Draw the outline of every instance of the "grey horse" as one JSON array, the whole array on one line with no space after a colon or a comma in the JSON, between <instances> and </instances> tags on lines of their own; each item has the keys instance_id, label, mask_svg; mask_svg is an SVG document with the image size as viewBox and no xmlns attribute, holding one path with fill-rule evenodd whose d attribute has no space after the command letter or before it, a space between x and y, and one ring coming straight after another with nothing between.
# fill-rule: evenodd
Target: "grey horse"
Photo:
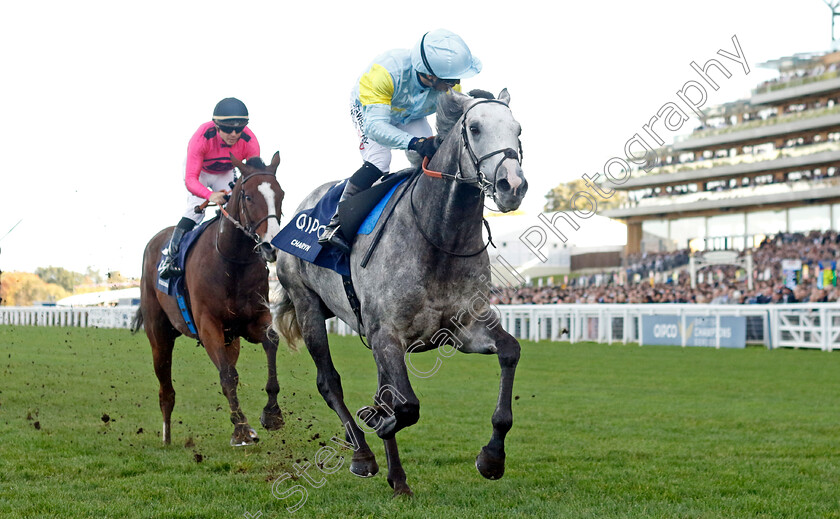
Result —
<instances>
[{"instance_id":1,"label":"grey horse","mask_svg":"<svg viewBox=\"0 0 840 519\"><path fill-rule=\"evenodd\" d=\"M479 99L455 92L442 96L437 108L437 131L442 144L430 163L397 190L383 213L393 212L387 222L379 221L372 234L357 236L351 255L352 278L362 310L360 324L347 299L340 275L280 251L275 268L282 288L273 309L275 329L291 344L302 337L317 368L317 388L327 403L339 416L354 451L350 471L361 477L375 476L379 468L360 427L344 403L340 377L331 359L325 320L335 315L366 336L377 366L379 390L374 398L375 405L362 408L356 415L384 441L388 467L387 479L395 495L412 494L399 458L395 434L419 420L419 401L412 388L407 367L408 355L448 345L466 353L497 354L502 369L498 402L492 417L493 435L476 459L476 468L486 479L502 478L505 460L504 439L512 424L511 398L515 370L521 353L518 341L500 327L486 298L473 297L488 292L490 281L490 262L482 234L484 199L489 196L503 213L519 208L528 186L520 164L520 126L508 107L510 96L505 88L496 99ZM317 188L300 204L298 211L313 206L334 183ZM365 269L359 265L382 224L386 227Z\"/></svg>"}]
</instances>

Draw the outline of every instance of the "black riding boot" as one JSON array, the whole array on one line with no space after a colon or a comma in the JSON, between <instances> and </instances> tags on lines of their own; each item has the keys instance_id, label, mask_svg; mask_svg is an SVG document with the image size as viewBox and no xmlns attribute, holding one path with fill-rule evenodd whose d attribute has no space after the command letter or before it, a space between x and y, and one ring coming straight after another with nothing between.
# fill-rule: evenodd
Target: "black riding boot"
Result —
<instances>
[{"instance_id":1,"label":"black riding boot","mask_svg":"<svg viewBox=\"0 0 840 519\"><path fill-rule=\"evenodd\" d=\"M365 162L361 168L350 177L339 200L339 204L354 195L366 189L370 188L375 181L383 175L382 171L370 162ZM349 254L351 249L351 245L341 231L338 216L338 208L320 236L318 242L323 245L329 244Z\"/></svg>"},{"instance_id":2,"label":"black riding boot","mask_svg":"<svg viewBox=\"0 0 840 519\"><path fill-rule=\"evenodd\" d=\"M350 244L340 231L340 225L338 215L338 207L319 238L318 242L323 245L329 244L349 254L351 249ZM339 204L363 190L355 184L348 180L343 192L339 200Z\"/></svg>"},{"instance_id":3,"label":"black riding boot","mask_svg":"<svg viewBox=\"0 0 840 519\"><path fill-rule=\"evenodd\" d=\"M177 259L180 249L180 243L184 233L190 230L195 226L195 222L187 218L183 218L174 229L167 248L165 257L159 268L160 276L163 280L177 277L183 274L183 269L177 265Z\"/></svg>"}]
</instances>

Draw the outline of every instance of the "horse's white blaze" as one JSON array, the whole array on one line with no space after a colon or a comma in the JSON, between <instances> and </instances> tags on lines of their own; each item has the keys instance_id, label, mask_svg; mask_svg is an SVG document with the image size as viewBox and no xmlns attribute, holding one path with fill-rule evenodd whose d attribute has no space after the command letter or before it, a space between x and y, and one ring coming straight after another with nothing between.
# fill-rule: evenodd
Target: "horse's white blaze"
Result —
<instances>
[{"instance_id":1,"label":"horse's white blaze","mask_svg":"<svg viewBox=\"0 0 840 519\"><path fill-rule=\"evenodd\" d=\"M275 203L275 194L269 182L264 182L258 186L258 190L264 197L266 201L268 213L269 216L276 216ZM262 238L264 242L268 242L281 231L278 219L274 218L269 218L267 221L267 232Z\"/></svg>"}]
</instances>

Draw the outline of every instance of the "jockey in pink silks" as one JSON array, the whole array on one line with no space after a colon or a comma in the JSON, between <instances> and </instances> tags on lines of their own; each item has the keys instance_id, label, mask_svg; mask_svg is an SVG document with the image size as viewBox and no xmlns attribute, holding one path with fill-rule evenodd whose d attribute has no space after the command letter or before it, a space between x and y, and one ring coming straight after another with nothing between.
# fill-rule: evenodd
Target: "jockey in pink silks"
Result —
<instances>
[{"instance_id":1,"label":"jockey in pink silks","mask_svg":"<svg viewBox=\"0 0 840 519\"><path fill-rule=\"evenodd\" d=\"M159 270L161 277L165 279L179 276L183 273L176 261L182 236L203 220L204 211L196 212L195 208L206 201L222 206L226 201L226 196L230 189L229 185L234 179L234 167L230 158L231 153L240 162L252 157L259 157L260 150L257 138L247 126L249 115L245 104L235 98L225 98L218 103L214 109L212 121L202 124L189 141L186 161L185 184L188 191L187 209L172 234L164 260L161 264Z\"/></svg>"}]
</instances>

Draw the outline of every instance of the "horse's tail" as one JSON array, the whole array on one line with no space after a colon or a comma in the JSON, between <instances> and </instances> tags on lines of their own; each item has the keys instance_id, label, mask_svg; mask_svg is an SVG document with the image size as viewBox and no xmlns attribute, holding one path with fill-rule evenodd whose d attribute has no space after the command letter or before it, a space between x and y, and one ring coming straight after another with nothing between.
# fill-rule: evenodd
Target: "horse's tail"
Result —
<instances>
[{"instance_id":1,"label":"horse's tail","mask_svg":"<svg viewBox=\"0 0 840 519\"><path fill-rule=\"evenodd\" d=\"M272 315L273 315L272 326L275 331L284 337L289 349L293 351L297 351L297 341L303 338L297 321L295 308L288 293L280 287L277 302L271 305Z\"/></svg>"},{"instance_id":2,"label":"horse's tail","mask_svg":"<svg viewBox=\"0 0 840 519\"><path fill-rule=\"evenodd\" d=\"M143 314L141 308L138 308L136 313L132 320L130 327L130 331L132 335L137 333L143 325Z\"/></svg>"}]
</instances>

